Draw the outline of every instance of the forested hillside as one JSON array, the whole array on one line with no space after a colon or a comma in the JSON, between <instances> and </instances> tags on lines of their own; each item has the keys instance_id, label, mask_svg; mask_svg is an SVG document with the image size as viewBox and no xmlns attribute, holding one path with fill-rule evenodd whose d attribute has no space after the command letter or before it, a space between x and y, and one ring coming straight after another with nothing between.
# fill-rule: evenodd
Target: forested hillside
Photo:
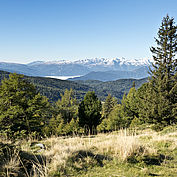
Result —
<instances>
[{"instance_id":1,"label":"forested hillside","mask_svg":"<svg viewBox=\"0 0 177 177\"><path fill-rule=\"evenodd\" d=\"M109 94L110 94L115 97L121 100L124 94L124 93L128 93L134 82L135 84L135 88L137 89L144 83L148 81L148 78L143 78L145 79L120 79L120 80L104 82L95 80L90 80L84 81L78 80L80 81L75 81L75 82L86 85L92 88L97 93L99 97L103 99ZM104 94L101 97L100 93Z\"/></svg>"},{"instance_id":2,"label":"forested hillside","mask_svg":"<svg viewBox=\"0 0 177 177\"><path fill-rule=\"evenodd\" d=\"M66 90L64 89L70 89L72 88L75 92L75 96L79 99L83 98L83 96L90 88L87 86L73 82L61 80L49 78L42 77L38 77L24 76L24 78L35 85L37 90L43 95L47 97L52 101L57 101L60 97L60 93L62 93ZM0 77L1 81L4 77L7 78L8 78L10 73L4 71L0 71Z\"/></svg>"},{"instance_id":3,"label":"forested hillside","mask_svg":"<svg viewBox=\"0 0 177 177\"><path fill-rule=\"evenodd\" d=\"M103 101L104 101L107 95L110 94L115 97L120 101L122 99L124 92L128 93L128 92L132 86L133 82L135 82L135 83L136 88L139 88L143 83L147 82L147 78L138 80L136 79L123 79L115 81L105 82L89 80L87 81L74 81L76 82L63 80L43 77L37 77L25 76L24 78L35 85L38 91L43 95L47 97L52 101L57 101L60 97L60 93L64 93L65 89L73 89L75 93L76 98L80 100L81 98L82 100L87 91L95 91L96 95ZM0 71L0 79L1 81L4 77L7 78L11 74L5 71Z\"/></svg>"}]
</instances>

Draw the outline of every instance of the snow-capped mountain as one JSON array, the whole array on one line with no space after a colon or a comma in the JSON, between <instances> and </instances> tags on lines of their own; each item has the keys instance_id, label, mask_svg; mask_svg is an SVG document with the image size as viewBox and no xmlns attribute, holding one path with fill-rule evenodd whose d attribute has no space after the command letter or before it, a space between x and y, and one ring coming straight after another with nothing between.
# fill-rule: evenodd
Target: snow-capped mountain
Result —
<instances>
[{"instance_id":1,"label":"snow-capped mountain","mask_svg":"<svg viewBox=\"0 0 177 177\"><path fill-rule=\"evenodd\" d=\"M96 65L100 65L109 67L110 66L114 66L115 64L124 65L132 65L137 66L148 65L152 62L148 59L134 59L128 60L124 58L121 59L117 58L111 58L113 59L105 58L93 58L95 59L91 59L79 60L72 63L75 63L85 65L89 65L93 66Z\"/></svg>"},{"instance_id":2,"label":"snow-capped mountain","mask_svg":"<svg viewBox=\"0 0 177 177\"><path fill-rule=\"evenodd\" d=\"M112 66L116 64L123 65L131 65L138 66L147 65L151 64L152 61L149 59L131 59L120 58L122 59L116 58L110 58L112 59L106 58L93 58L89 59L79 60L74 61L66 60L50 61L44 62L46 61L37 61L27 64L32 66L33 65L48 64L75 64L91 66L97 66L95 65L103 66L107 67Z\"/></svg>"},{"instance_id":3,"label":"snow-capped mountain","mask_svg":"<svg viewBox=\"0 0 177 177\"><path fill-rule=\"evenodd\" d=\"M137 70L143 67L147 67L151 64L151 60L147 59L136 59L128 60L124 58L118 59L120 58L94 58L92 59L86 59L74 61L65 60L51 61L37 61L27 64L23 64L4 63L0 63L0 70L12 71L28 75L43 76L69 76L84 75L94 71L94 72L117 71L132 71Z\"/></svg>"},{"instance_id":4,"label":"snow-capped mountain","mask_svg":"<svg viewBox=\"0 0 177 177\"><path fill-rule=\"evenodd\" d=\"M69 65L73 67L75 66L79 67L78 66L85 68L87 68L86 71L98 71L117 70L123 70L128 71L136 69L143 66L148 66L151 64L151 60L147 59L134 59L128 60L124 58L118 59L120 58L110 58L112 59L106 58L93 58L89 59L88 59L73 61L66 60L52 61L43 62L45 61L39 61L33 62L28 64L28 66L33 66L50 65L63 66L61 67L68 65L69 67Z\"/></svg>"}]
</instances>

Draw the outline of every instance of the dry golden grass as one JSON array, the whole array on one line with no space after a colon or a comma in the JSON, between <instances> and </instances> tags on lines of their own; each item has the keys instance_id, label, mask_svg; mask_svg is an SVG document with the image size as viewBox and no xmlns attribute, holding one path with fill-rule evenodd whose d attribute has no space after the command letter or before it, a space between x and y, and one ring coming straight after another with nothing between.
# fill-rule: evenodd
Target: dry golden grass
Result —
<instances>
[{"instance_id":1,"label":"dry golden grass","mask_svg":"<svg viewBox=\"0 0 177 177\"><path fill-rule=\"evenodd\" d=\"M14 154L11 155L10 153L9 158L5 159L4 163L2 168L4 169L4 174L7 176L16 176L19 169L20 159L19 160L19 155L17 151L15 151Z\"/></svg>"},{"instance_id":2,"label":"dry golden grass","mask_svg":"<svg viewBox=\"0 0 177 177\"><path fill-rule=\"evenodd\" d=\"M94 153L99 154L106 155L110 156L114 158L118 158L122 162L127 160L130 157L135 154L137 155L152 154L156 153L156 150L147 146L143 145L138 139L138 136L134 134L129 133L127 130L122 130L116 133L104 134L100 134L96 136L92 137L90 136L86 137L60 138L55 137L47 139L43 142L48 146L48 149L42 153L48 158L48 159L50 163L48 164L49 168L49 172L53 171L57 171L57 170L60 166L65 167L67 159L75 152L77 152L81 150L84 151L94 151Z\"/></svg>"},{"instance_id":3,"label":"dry golden grass","mask_svg":"<svg viewBox=\"0 0 177 177\"><path fill-rule=\"evenodd\" d=\"M77 136L73 137L53 137L42 140L42 143L46 145L46 149L37 154L46 157L45 163L41 164L42 163L33 162L32 171L34 172L33 176L37 177L38 176L45 177L49 176L53 174L62 168L63 170L68 166L67 161L77 152L92 152L93 155L101 155L105 157L111 157L112 160L117 159L120 163L124 162L126 163L129 158L136 156L140 157L147 156L156 156L159 147L163 150L163 144L169 143L168 149L174 150L177 146L177 133L176 131L164 133L165 134L158 133L149 129L145 129L147 130L137 132L126 130L121 130L116 132L104 134L99 134L95 136L85 136L81 137ZM17 154L10 157L10 160L5 163L4 167L7 174L14 173L19 170L18 169L20 161ZM24 141L16 142L16 144L21 144L21 150L26 151L24 152L34 153L30 146L32 142L37 140L29 140L28 142ZM92 156L84 157L84 163L91 163L93 160ZM75 166L81 168L83 164L76 163Z\"/></svg>"}]
</instances>

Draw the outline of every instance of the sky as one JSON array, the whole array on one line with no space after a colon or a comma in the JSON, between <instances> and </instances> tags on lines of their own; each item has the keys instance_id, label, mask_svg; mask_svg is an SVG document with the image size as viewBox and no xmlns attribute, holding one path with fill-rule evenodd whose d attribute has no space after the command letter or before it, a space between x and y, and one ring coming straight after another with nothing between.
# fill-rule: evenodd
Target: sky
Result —
<instances>
[{"instance_id":1,"label":"sky","mask_svg":"<svg viewBox=\"0 0 177 177\"><path fill-rule=\"evenodd\" d=\"M176 23L177 21L177 0L0 0L0 62L29 63L29 62L43 60L41 61L66 60L74 60L90 58L111 58L116 57L120 58L133 59L150 58L151 56L150 47L155 45L154 38L156 36L162 20L168 13L170 17L174 17Z\"/></svg>"}]
</instances>

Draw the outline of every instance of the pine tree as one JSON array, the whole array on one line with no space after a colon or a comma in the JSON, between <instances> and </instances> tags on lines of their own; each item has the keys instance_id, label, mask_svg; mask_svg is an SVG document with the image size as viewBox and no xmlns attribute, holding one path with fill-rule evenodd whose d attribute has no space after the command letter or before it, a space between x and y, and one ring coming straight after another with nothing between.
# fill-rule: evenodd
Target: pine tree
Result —
<instances>
[{"instance_id":1,"label":"pine tree","mask_svg":"<svg viewBox=\"0 0 177 177\"><path fill-rule=\"evenodd\" d=\"M106 127L107 130L112 131L119 130L120 128L124 128L126 126L126 122L125 121L123 112L122 105L116 105L109 115L107 120L106 123L107 124Z\"/></svg>"},{"instance_id":2,"label":"pine tree","mask_svg":"<svg viewBox=\"0 0 177 177\"><path fill-rule=\"evenodd\" d=\"M149 109L151 117L149 117L153 123L163 126L171 124L176 123L177 119L176 104L177 104L176 100L177 86L176 87L177 81L176 77L177 65L177 61L176 57L177 51L177 26L175 25L174 18L170 18L167 14L167 16L163 18L161 26L159 29L158 34L158 38L155 38L156 44L157 42L157 47L153 47L152 46L151 51L153 55L154 63L151 72L151 78L149 79L149 83L148 87L149 89L148 98L149 96L148 102L152 102L150 109Z\"/></svg>"},{"instance_id":3,"label":"pine tree","mask_svg":"<svg viewBox=\"0 0 177 177\"><path fill-rule=\"evenodd\" d=\"M132 87L129 92L127 96L125 95L123 96L121 110L122 108L123 119L124 117L125 126L128 127L131 123L132 120L139 117L138 107L138 103L139 101L137 95L137 93L135 87Z\"/></svg>"},{"instance_id":4,"label":"pine tree","mask_svg":"<svg viewBox=\"0 0 177 177\"><path fill-rule=\"evenodd\" d=\"M74 93L72 89L68 90L67 88L64 93L65 94L59 94L61 95L61 99L60 99L56 102L55 109L56 109L55 112L56 115L54 117L53 116L49 122L49 127L47 128L46 129L47 134L52 135L52 134L59 135L66 135L71 134L74 132L76 132L76 126L78 130L79 129L78 124L78 104L76 98L74 97Z\"/></svg>"},{"instance_id":5,"label":"pine tree","mask_svg":"<svg viewBox=\"0 0 177 177\"><path fill-rule=\"evenodd\" d=\"M67 88L64 93L65 94L61 94L61 99L59 99L56 103L57 110L58 114L61 114L64 121L64 123L69 123L74 117L75 121L77 119L78 111L78 104L76 98L74 97L74 93L72 89L68 90Z\"/></svg>"},{"instance_id":6,"label":"pine tree","mask_svg":"<svg viewBox=\"0 0 177 177\"><path fill-rule=\"evenodd\" d=\"M107 96L104 104L103 105L102 117L104 118L108 118L108 117L110 113L117 104L117 100L114 96L113 98L109 93L108 96Z\"/></svg>"},{"instance_id":7,"label":"pine tree","mask_svg":"<svg viewBox=\"0 0 177 177\"><path fill-rule=\"evenodd\" d=\"M100 124L101 120L101 109L102 107L101 102L100 102L95 94L95 92L89 91L85 96L83 101L79 104L79 110L78 108L79 116L79 125L84 128L88 128L89 132L85 132L88 133L93 134L94 132L93 133L94 127L96 130L96 127Z\"/></svg>"},{"instance_id":8,"label":"pine tree","mask_svg":"<svg viewBox=\"0 0 177 177\"><path fill-rule=\"evenodd\" d=\"M15 138L23 133L27 135L31 133L38 132L36 133L42 134L42 129L44 126L47 120L48 116L48 110L50 107L49 103L46 97L44 97L37 93L35 87L30 83L25 80L24 80L22 75L13 74L9 74L9 79L6 79L2 80L2 82L0 86L0 132L6 133L6 135L10 138Z\"/></svg>"},{"instance_id":9,"label":"pine tree","mask_svg":"<svg viewBox=\"0 0 177 177\"><path fill-rule=\"evenodd\" d=\"M137 90L138 102L138 108L139 118L141 119L142 123L153 123L152 120L153 120L152 107L152 106L154 102L152 99L152 94L150 94L151 90L149 86L149 83L145 83Z\"/></svg>"}]
</instances>

